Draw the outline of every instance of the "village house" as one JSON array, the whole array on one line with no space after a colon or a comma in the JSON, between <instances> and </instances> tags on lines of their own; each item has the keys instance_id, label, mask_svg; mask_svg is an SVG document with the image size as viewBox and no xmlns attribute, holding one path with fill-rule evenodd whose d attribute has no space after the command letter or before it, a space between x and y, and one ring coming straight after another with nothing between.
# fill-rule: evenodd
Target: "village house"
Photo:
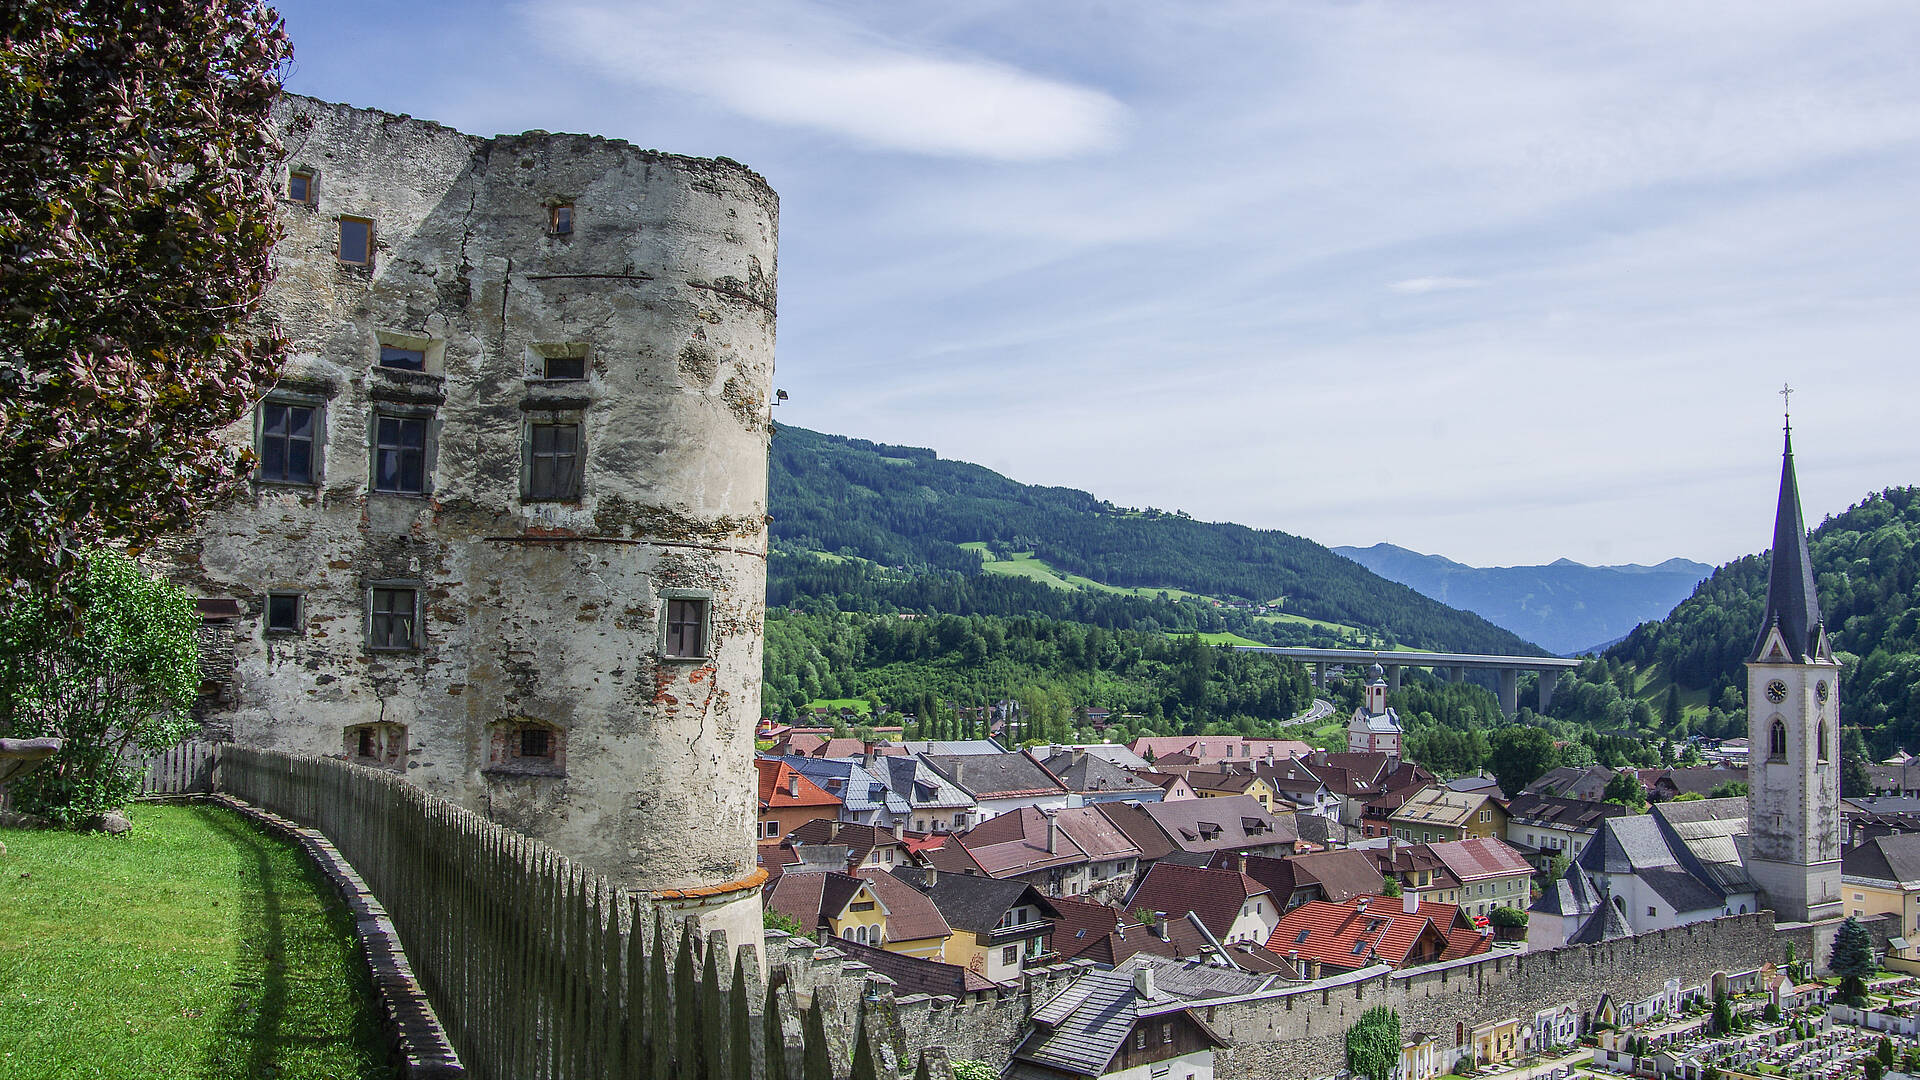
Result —
<instances>
[{"instance_id":1,"label":"village house","mask_svg":"<svg viewBox=\"0 0 1920 1080\"><path fill-rule=\"evenodd\" d=\"M1040 758L1040 763L1085 805L1100 802L1129 801L1159 801L1165 793L1159 785L1092 751L1074 748L1063 748ZM1120 747L1110 747L1114 750L1133 756Z\"/></svg>"},{"instance_id":2,"label":"village house","mask_svg":"<svg viewBox=\"0 0 1920 1080\"><path fill-rule=\"evenodd\" d=\"M1461 895L1461 882L1434 852L1434 845L1400 843L1397 838L1390 838L1386 846L1358 849L1373 860L1379 874L1397 882L1404 893L1416 893L1424 899L1457 905Z\"/></svg>"},{"instance_id":3,"label":"village house","mask_svg":"<svg viewBox=\"0 0 1920 1080\"><path fill-rule=\"evenodd\" d=\"M853 872L865 867L889 869L909 863L909 851L901 826L886 828L831 819L816 819L805 823L788 833L779 848L790 852L802 846L827 845L845 846L848 851L846 871ZM774 853L767 861L791 862L791 859Z\"/></svg>"},{"instance_id":4,"label":"village house","mask_svg":"<svg viewBox=\"0 0 1920 1080\"><path fill-rule=\"evenodd\" d=\"M1109 819L1140 851L1143 865L1178 853L1205 857L1219 851L1278 856L1292 853L1298 836L1291 817L1277 819L1252 798L1243 795L1219 798L1136 804L1100 804L1095 808Z\"/></svg>"},{"instance_id":5,"label":"village house","mask_svg":"<svg viewBox=\"0 0 1920 1080\"><path fill-rule=\"evenodd\" d=\"M1845 851L1842 861L1842 882L1846 897L1845 908L1849 916L1861 918L1890 913L1898 919L1899 935L1920 941L1920 832L1879 836Z\"/></svg>"},{"instance_id":6,"label":"village house","mask_svg":"<svg viewBox=\"0 0 1920 1080\"><path fill-rule=\"evenodd\" d=\"M1144 923L1132 918L1118 906L1082 898L1051 898L1057 914L1051 940L1054 951L1061 962L1084 958L1103 965L1112 966L1139 952L1170 957L1176 956L1173 945Z\"/></svg>"},{"instance_id":7,"label":"village house","mask_svg":"<svg viewBox=\"0 0 1920 1080\"><path fill-rule=\"evenodd\" d=\"M1254 773L1234 771L1219 772L1196 769L1188 770L1184 778L1199 798L1204 799L1238 796L1252 797L1271 814L1274 810L1274 790L1267 782Z\"/></svg>"},{"instance_id":8,"label":"village house","mask_svg":"<svg viewBox=\"0 0 1920 1080\"><path fill-rule=\"evenodd\" d=\"M1178 918L1193 913L1220 944L1264 943L1279 920L1279 905L1270 889L1238 869L1198 867L1162 861L1149 868L1123 906L1127 912L1152 912L1156 919Z\"/></svg>"},{"instance_id":9,"label":"village house","mask_svg":"<svg viewBox=\"0 0 1920 1080\"><path fill-rule=\"evenodd\" d=\"M1002 1076L1008 1080L1068 1080L1072 1078L1153 1078L1157 1080L1210 1080L1214 1074L1214 1050L1229 1045L1194 1012L1187 1000L1157 990L1154 967L1141 967L1109 972L1091 972L1035 1011L1028 1031ZM1241 992L1252 992L1262 985L1254 982Z\"/></svg>"},{"instance_id":10,"label":"village house","mask_svg":"<svg viewBox=\"0 0 1920 1080\"><path fill-rule=\"evenodd\" d=\"M866 766L891 794L890 804L896 799L904 806L907 826L915 833L938 834L963 830L972 822L974 801L971 795L924 762L919 755L876 755Z\"/></svg>"},{"instance_id":11,"label":"village house","mask_svg":"<svg viewBox=\"0 0 1920 1080\"><path fill-rule=\"evenodd\" d=\"M1198 797L1183 776L1177 773L1166 773L1148 770L1135 773L1142 779L1162 790L1161 801L1174 801L1194 799Z\"/></svg>"},{"instance_id":12,"label":"village house","mask_svg":"<svg viewBox=\"0 0 1920 1080\"><path fill-rule=\"evenodd\" d=\"M1307 977L1311 979L1376 965L1398 969L1478 954L1491 948L1491 939L1472 928L1457 906L1419 899L1413 892L1397 898L1378 895L1357 897L1344 903L1310 901L1283 914L1267 943L1268 949L1305 965Z\"/></svg>"},{"instance_id":13,"label":"village house","mask_svg":"<svg viewBox=\"0 0 1920 1080\"><path fill-rule=\"evenodd\" d=\"M1504 835L1508 815L1506 809L1487 794L1455 792L1444 787L1427 787L1409 798L1390 818L1394 836L1407 843L1432 843Z\"/></svg>"},{"instance_id":14,"label":"village house","mask_svg":"<svg viewBox=\"0 0 1920 1080\"><path fill-rule=\"evenodd\" d=\"M922 755L923 761L974 799L974 821L982 821L1023 808L1062 809L1075 804L1075 797L1056 777L1025 751L994 754Z\"/></svg>"},{"instance_id":15,"label":"village house","mask_svg":"<svg viewBox=\"0 0 1920 1080\"><path fill-rule=\"evenodd\" d=\"M1051 961L1049 941L1058 911L1049 899L1026 882L940 873L934 867L898 869L894 876L928 897L954 932L945 946L945 960L1003 986L1018 986L1028 966Z\"/></svg>"},{"instance_id":16,"label":"village house","mask_svg":"<svg viewBox=\"0 0 1920 1080\"><path fill-rule=\"evenodd\" d=\"M814 872L795 868L773 880L765 889L764 901L767 907L795 919L805 932L816 939L837 938L925 959L941 960L950 929L928 898L882 871L865 869L857 876L836 871Z\"/></svg>"},{"instance_id":17,"label":"village house","mask_svg":"<svg viewBox=\"0 0 1920 1080\"><path fill-rule=\"evenodd\" d=\"M1511 799L1507 806L1509 816L1505 836L1508 844L1526 856L1538 869L1546 870L1555 855L1562 855L1570 860L1578 856L1592 839L1601 821L1607 818L1632 815L1633 809L1622 804L1564 798L1533 793L1524 793Z\"/></svg>"},{"instance_id":18,"label":"village house","mask_svg":"<svg viewBox=\"0 0 1920 1080\"><path fill-rule=\"evenodd\" d=\"M1383 879L1366 852L1348 849L1295 855L1279 858L1218 852L1210 861L1211 866L1238 869L1268 888L1282 912L1311 900L1345 901L1355 896L1379 893L1383 886Z\"/></svg>"},{"instance_id":19,"label":"village house","mask_svg":"<svg viewBox=\"0 0 1920 1080\"><path fill-rule=\"evenodd\" d=\"M1497 838L1475 838L1467 840L1432 844L1429 849L1459 883L1457 898L1452 900L1469 916L1489 916L1495 908L1506 907L1525 912L1531 905L1530 891L1533 867L1516 851Z\"/></svg>"},{"instance_id":20,"label":"village house","mask_svg":"<svg viewBox=\"0 0 1920 1080\"><path fill-rule=\"evenodd\" d=\"M844 821L889 827L907 820L911 809L905 801L893 795L879 779L854 760L800 757L787 757L779 760L842 801L839 816Z\"/></svg>"},{"instance_id":21,"label":"village house","mask_svg":"<svg viewBox=\"0 0 1920 1080\"><path fill-rule=\"evenodd\" d=\"M1599 764L1585 767L1563 766L1550 770L1525 787L1521 794L1535 794L1593 802L1603 801L1605 788L1615 771Z\"/></svg>"},{"instance_id":22,"label":"village house","mask_svg":"<svg viewBox=\"0 0 1920 1080\"><path fill-rule=\"evenodd\" d=\"M825 816L838 817L842 801L780 759L759 758L755 762L758 778L759 810L757 839L780 839L811 820Z\"/></svg>"},{"instance_id":23,"label":"village house","mask_svg":"<svg viewBox=\"0 0 1920 1080\"><path fill-rule=\"evenodd\" d=\"M1088 856L1072 839L1064 834L1054 816L1029 806L981 822L965 832L948 836L942 845L920 852L920 861L945 874L966 874L1021 881L1031 884L1050 897L1079 895L1087 892Z\"/></svg>"}]
</instances>

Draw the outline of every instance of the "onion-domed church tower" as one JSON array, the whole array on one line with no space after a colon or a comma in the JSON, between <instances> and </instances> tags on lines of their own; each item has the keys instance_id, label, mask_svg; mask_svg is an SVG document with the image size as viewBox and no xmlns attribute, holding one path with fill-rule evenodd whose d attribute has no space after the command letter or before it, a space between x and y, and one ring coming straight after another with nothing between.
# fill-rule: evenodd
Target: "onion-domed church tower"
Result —
<instances>
[{"instance_id":1,"label":"onion-domed church tower","mask_svg":"<svg viewBox=\"0 0 1920 1080\"><path fill-rule=\"evenodd\" d=\"M1839 761L1839 665L1833 654L1820 612L1795 474L1788 423L1770 566L1767 603L1757 642L1747 664L1750 760L1748 871L1781 921L1817 921L1841 915L1841 843Z\"/></svg>"}]
</instances>

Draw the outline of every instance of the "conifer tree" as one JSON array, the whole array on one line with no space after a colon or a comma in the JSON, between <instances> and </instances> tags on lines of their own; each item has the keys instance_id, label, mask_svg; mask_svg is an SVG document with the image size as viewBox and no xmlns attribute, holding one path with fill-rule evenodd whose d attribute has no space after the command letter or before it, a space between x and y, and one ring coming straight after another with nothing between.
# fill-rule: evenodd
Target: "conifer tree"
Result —
<instances>
[{"instance_id":1,"label":"conifer tree","mask_svg":"<svg viewBox=\"0 0 1920 1080\"><path fill-rule=\"evenodd\" d=\"M1871 938L1855 918L1849 916L1841 926L1836 937L1833 956L1830 965L1832 971L1841 977L1840 996L1846 1004L1857 1006L1865 1000L1865 980L1878 969L1873 957Z\"/></svg>"}]
</instances>

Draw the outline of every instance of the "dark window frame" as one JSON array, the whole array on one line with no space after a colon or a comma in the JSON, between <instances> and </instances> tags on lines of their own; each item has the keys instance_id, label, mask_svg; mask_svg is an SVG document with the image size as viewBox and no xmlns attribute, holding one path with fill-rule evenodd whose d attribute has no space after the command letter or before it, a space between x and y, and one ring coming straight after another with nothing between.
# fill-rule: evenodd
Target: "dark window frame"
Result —
<instances>
[{"instance_id":1,"label":"dark window frame","mask_svg":"<svg viewBox=\"0 0 1920 1080\"><path fill-rule=\"evenodd\" d=\"M304 631L305 602L303 593L275 590L265 594L262 610L262 629L265 634L277 636L300 636ZM291 626L275 625L275 613L276 601L292 601Z\"/></svg>"},{"instance_id":2,"label":"dark window frame","mask_svg":"<svg viewBox=\"0 0 1920 1080\"><path fill-rule=\"evenodd\" d=\"M366 592L366 641L370 652L418 652L423 646L423 585L416 581L369 582ZM393 621L396 616L404 616L404 635L395 636ZM405 609L396 607L395 602L403 593L407 598Z\"/></svg>"},{"instance_id":3,"label":"dark window frame","mask_svg":"<svg viewBox=\"0 0 1920 1080\"><path fill-rule=\"evenodd\" d=\"M1788 736L1785 722L1777 716L1772 719L1769 730L1768 760L1773 761L1786 761L1788 754Z\"/></svg>"},{"instance_id":4,"label":"dark window frame","mask_svg":"<svg viewBox=\"0 0 1920 1080\"><path fill-rule=\"evenodd\" d=\"M658 653L661 658L672 661L702 661L710 659L714 653L712 626L713 593L706 590L667 589L660 591ZM683 628L689 625L697 625L698 641L694 650L686 651ZM698 604L698 620L684 618L686 603Z\"/></svg>"},{"instance_id":5,"label":"dark window frame","mask_svg":"<svg viewBox=\"0 0 1920 1080\"><path fill-rule=\"evenodd\" d=\"M285 197L289 201L299 205L312 206L316 204L315 171L308 169L289 169ZM300 187L300 192L296 194L296 185Z\"/></svg>"},{"instance_id":6,"label":"dark window frame","mask_svg":"<svg viewBox=\"0 0 1920 1080\"><path fill-rule=\"evenodd\" d=\"M342 265L369 269L373 266L376 241L375 222L370 218L347 215L343 215L337 219L336 238L336 260ZM346 241L346 226L350 223L364 226L366 231L364 258L357 260L347 258Z\"/></svg>"},{"instance_id":7,"label":"dark window frame","mask_svg":"<svg viewBox=\"0 0 1920 1080\"><path fill-rule=\"evenodd\" d=\"M571 236L574 231L574 204L570 202L552 204L549 208L548 232L550 236L560 237Z\"/></svg>"},{"instance_id":8,"label":"dark window frame","mask_svg":"<svg viewBox=\"0 0 1920 1080\"><path fill-rule=\"evenodd\" d=\"M369 434L369 488L373 493L409 496L424 496L432 492L434 424L435 416L430 412L377 408L372 415ZM389 453L400 456L395 469L397 486L383 486L384 464ZM407 455L418 453L417 486L407 487ZM420 424L420 446L405 445L405 425ZM399 426L394 429L393 442L389 442L386 426L389 422Z\"/></svg>"},{"instance_id":9,"label":"dark window frame","mask_svg":"<svg viewBox=\"0 0 1920 1080\"><path fill-rule=\"evenodd\" d=\"M378 347L379 351L376 366L390 370L425 372L427 367L427 348L381 342ZM397 355L390 358L389 353Z\"/></svg>"},{"instance_id":10,"label":"dark window frame","mask_svg":"<svg viewBox=\"0 0 1920 1080\"><path fill-rule=\"evenodd\" d=\"M523 499L530 502L579 502L584 488L584 423L577 418L544 417L528 420L525 444ZM571 447L563 449L558 445L562 431L571 431ZM571 462L564 468L559 464L563 461Z\"/></svg>"},{"instance_id":11,"label":"dark window frame","mask_svg":"<svg viewBox=\"0 0 1920 1080\"><path fill-rule=\"evenodd\" d=\"M322 483L325 437L325 404L323 399L270 393L255 409L255 452L259 460L254 472L255 481L272 485L296 487L314 487ZM307 465L305 478L295 478L289 474L295 446L300 443L306 444ZM310 412L307 436L293 434L292 416L295 409ZM270 475L269 469L276 456L268 449L272 441L280 441L280 475ZM286 430L278 432L271 430L274 410L286 410Z\"/></svg>"}]
</instances>

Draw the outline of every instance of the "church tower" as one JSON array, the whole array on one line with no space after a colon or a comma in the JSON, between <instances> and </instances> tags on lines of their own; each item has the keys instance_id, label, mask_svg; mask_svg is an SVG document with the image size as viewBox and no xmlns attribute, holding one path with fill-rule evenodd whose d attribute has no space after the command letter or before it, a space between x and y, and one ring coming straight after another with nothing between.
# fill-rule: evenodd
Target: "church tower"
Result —
<instances>
[{"instance_id":1,"label":"church tower","mask_svg":"<svg viewBox=\"0 0 1920 1080\"><path fill-rule=\"evenodd\" d=\"M1839 808L1839 665L1832 653L1817 598L1794 468L1789 424L1787 428L1765 612L1756 644L1747 664L1750 753L1748 870L1780 921L1817 921L1841 915L1841 830Z\"/></svg>"}]
</instances>

